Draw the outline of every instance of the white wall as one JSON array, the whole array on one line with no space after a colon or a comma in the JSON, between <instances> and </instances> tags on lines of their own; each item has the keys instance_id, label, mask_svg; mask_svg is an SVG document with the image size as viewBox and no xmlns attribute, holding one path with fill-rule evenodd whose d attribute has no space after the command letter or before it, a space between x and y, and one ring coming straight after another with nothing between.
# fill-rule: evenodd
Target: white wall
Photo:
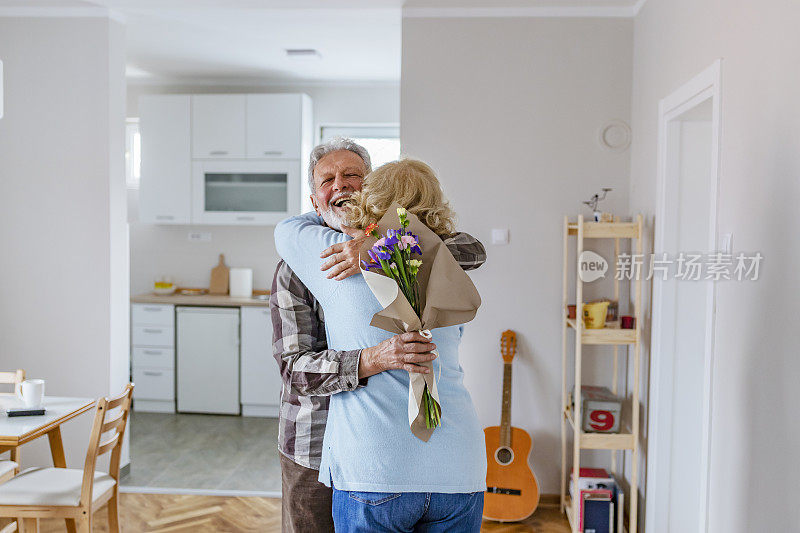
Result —
<instances>
[{"instance_id":1,"label":"white wall","mask_svg":"<svg viewBox=\"0 0 800 533\"><path fill-rule=\"evenodd\" d=\"M765 257L759 281L720 283L718 287L716 356L714 371L710 521L711 532L780 531L796 530L800 514L796 503L800 497L800 431L794 422L800 395L796 386L800 370L795 337L797 298L799 294L800 236L796 230L797 203L800 198L800 105L797 96L800 85L800 39L796 27L800 14L799 4L777 0L758 2L723 2L716 0L648 0L635 20L632 115L634 136L632 147L630 209L646 213L651 243L656 198L657 103L721 56L722 60L722 122L718 225L720 234L733 233L734 253L760 251Z\"/></svg>"},{"instance_id":2,"label":"white wall","mask_svg":"<svg viewBox=\"0 0 800 533\"><path fill-rule=\"evenodd\" d=\"M171 226L159 226L138 223L138 190L130 190L128 206L131 223L131 295L151 291L155 276L172 275L181 285L208 287L210 271L217 263L218 253L225 253L228 266L252 267L254 271L254 288L270 288L278 258L273 241L273 227ZM138 97L144 94L190 93L302 92L310 95L313 101L315 139L321 125L348 123L399 123L399 86L389 84L375 85L293 86L240 86L152 85L130 84L128 88L128 117L138 116ZM208 243L191 243L186 236L191 229L212 233L212 241Z\"/></svg>"},{"instance_id":3,"label":"white wall","mask_svg":"<svg viewBox=\"0 0 800 533\"><path fill-rule=\"evenodd\" d=\"M24 368L29 377L45 379L47 395L94 397L119 392L128 377L128 262L123 159L125 90L124 83L124 27L105 18L0 18L0 57L4 63L5 114L0 123L0 369ZM92 416L86 415L62 427L68 465L82 468ZM23 448L23 461L27 466L51 462L45 438Z\"/></svg>"},{"instance_id":4,"label":"white wall","mask_svg":"<svg viewBox=\"0 0 800 533\"><path fill-rule=\"evenodd\" d=\"M487 243L488 262L472 275L484 302L476 318L467 328L460 351L466 379L483 425L499 425L502 374L499 341L501 331L513 328L519 335L519 352L514 364L512 423L530 432L534 441L532 463L543 493L558 494L560 474L561 319L562 231L563 215L591 214L580 203L605 186L615 188L603 208L626 216L629 154L605 151L596 140L599 128L613 119L629 120L632 28L631 19L476 18L466 19L403 19L403 54L401 92L401 133L404 152L429 162L437 172L460 218L460 228ZM586 358L585 382L610 385L610 376ZM490 246L490 228L511 228L511 243L506 246ZM610 296L608 285L587 288L590 298L592 291ZM611 355L599 355L607 369L611 366Z\"/></svg>"}]
</instances>

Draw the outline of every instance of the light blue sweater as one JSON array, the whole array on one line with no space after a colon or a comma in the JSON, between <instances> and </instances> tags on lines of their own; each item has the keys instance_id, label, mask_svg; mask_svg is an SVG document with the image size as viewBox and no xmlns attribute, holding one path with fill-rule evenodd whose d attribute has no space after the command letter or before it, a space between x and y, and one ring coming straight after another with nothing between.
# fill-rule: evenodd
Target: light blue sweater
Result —
<instances>
[{"instance_id":1,"label":"light blue sweater","mask_svg":"<svg viewBox=\"0 0 800 533\"><path fill-rule=\"evenodd\" d=\"M407 411L409 377L405 370L392 370L370 377L367 385L351 392L338 393L331 397L319 478L322 483L341 490L372 492L421 492L464 493L484 491L486 471L485 440L470 396L463 384L463 372L457 357L463 327L453 326L431 330L440 356L433 366L438 377L441 364L441 376L438 386L442 408L442 422L427 443L415 438L409 427ZM320 271L320 253L331 245L349 240L348 236L322 225L322 219L313 214L306 214L282 221L275 229L275 244L279 254L318 300L323 308L329 349L352 350L373 346L391 337L391 333L369 325L372 317L381 307L360 273L340 282L326 279L327 272Z\"/></svg>"}]
</instances>

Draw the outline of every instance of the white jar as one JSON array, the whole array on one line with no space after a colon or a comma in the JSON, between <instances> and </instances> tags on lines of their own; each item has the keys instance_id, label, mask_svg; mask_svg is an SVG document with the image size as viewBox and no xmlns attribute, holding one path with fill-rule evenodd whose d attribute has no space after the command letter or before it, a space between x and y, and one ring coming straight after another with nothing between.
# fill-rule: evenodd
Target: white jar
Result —
<instances>
[{"instance_id":1,"label":"white jar","mask_svg":"<svg viewBox=\"0 0 800 533\"><path fill-rule=\"evenodd\" d=\"M253 271L249 268L230 268L229 277L229 293L231 297L251 297L253 289Z\"/></svg>"}]
</instances>

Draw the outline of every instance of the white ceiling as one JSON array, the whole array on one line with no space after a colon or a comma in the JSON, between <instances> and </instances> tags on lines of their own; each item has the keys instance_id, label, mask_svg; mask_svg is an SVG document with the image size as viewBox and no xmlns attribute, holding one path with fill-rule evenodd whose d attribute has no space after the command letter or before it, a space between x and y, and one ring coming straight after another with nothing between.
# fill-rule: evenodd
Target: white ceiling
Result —
<instances>
[{"instance_id":1,"label":"white ceiling","mask_svg":"<svg viewBox=\"0 0 800 533\"><path fill-rule=\"evenodd\" d=\"M267 83L376 82L397 82L400 76L402 8L446 10L461 9L628 8L636 4L636 0L0 0L0 9L76 9L107 8L123 17L127 24L128 77L132 80L179 83L210 82L221 79ZM315 48L321 55L321 59L291 60L284 54L287 48Z\"/></svg>"}]
</instances>

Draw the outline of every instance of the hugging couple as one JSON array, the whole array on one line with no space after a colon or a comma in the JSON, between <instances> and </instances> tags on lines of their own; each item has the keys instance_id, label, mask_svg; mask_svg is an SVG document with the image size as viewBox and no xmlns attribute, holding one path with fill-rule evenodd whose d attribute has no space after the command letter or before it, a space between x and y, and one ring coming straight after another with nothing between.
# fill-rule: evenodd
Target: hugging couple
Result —
<instances>
[{"instance_id":1,"label":"hugging couple","mask_svg":"<svg viewBox=\"0 0 800 533\"><path fill-rule=\"evenodd\" d=\"M454 215L431 168L421 161L407 159L388 163L372 171L368 152L354 141L339 138L318 146L311 152L308 177L315 212L283 220L275 229L275 246L282 259L276 270L270 299L273 327L273 349L283 380L279 427L282 479L282 520L284 532L440 532L476 532L480 530L486 474L485 440L471 398L464 385L458 350L464 326L434 328L430 339L415 331L396 335L369 325L374 314L383 309L359 271L359 250L365 238L364 228L380 220L392 204L398 203L439 236L464 271L481 267L486 257L483 245L468 234L455 232ZM432 350L439 351L435 370L442 410L441 424L426 443L415 436L408 426L409 374L431 372L424 365L437 357Z\"/></svg>"}]
</instances>

